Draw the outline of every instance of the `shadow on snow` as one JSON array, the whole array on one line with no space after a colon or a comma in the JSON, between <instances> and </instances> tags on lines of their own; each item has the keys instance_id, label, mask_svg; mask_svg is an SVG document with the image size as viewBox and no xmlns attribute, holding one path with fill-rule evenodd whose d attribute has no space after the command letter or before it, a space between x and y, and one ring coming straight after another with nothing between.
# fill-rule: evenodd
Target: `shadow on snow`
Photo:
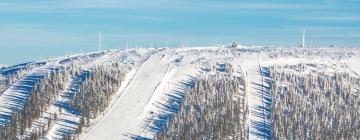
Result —
<instances>
[{"instance_id":1,"label":"shadow on snow","mask_svg":"<svg viewBox=\"0 0 360 140\"><path fill-rule=\"evenodd\" d=\"M262 67L260 71L262 75L261 84L257 83L251 83L249 84L253 84L257 93L250 93L262 99L262 105L256 107L255 111L249 112L258 118L261 118L258 120L252 121L251 120L250 125L255 128L256 132L252 131L249 133L255 134L258 138L263 139L271 139L271 103L272 101L270 93L270 89L271 81L270 76L269 69L265 67Z\"/></svg>"},{"instance_id":2,"label":"shadow on snow","mask_svg":"<svg viewBox=\"0 0 360 140\"><path fill-rule=\"evenodd\" d=\"M142 136L130 134L125 134L130 138L136 140L150 140L146 136L146 133L154 133L161 132L165 130L165 126L168 120L172 118L174 114L178 112L179 110L180 105L184 96L185 96L187 90L191 89L194 85L195 77L188 75L188 79L190 80L179 82L176 87L178 87L178 88L171 91L170 93L166 94L167 98L167 99L166 103L156 102L155 105L158 109L160 109L159 113L157 113L151 112L151 113L150 117L146 118L145 124L147 124L143 127L145 135L145 136Z\"/></svg>"}]
</instances>

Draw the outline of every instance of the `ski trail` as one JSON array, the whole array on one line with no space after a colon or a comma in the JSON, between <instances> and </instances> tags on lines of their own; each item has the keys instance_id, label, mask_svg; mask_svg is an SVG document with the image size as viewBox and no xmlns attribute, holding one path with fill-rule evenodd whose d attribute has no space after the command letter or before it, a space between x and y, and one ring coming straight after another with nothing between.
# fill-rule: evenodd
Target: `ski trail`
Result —
<instances>
[{"instance_id":1,"label":"ski trail","mask_svg":"<svg viewBox=\"0 0 360 140\"><path fill-rule=\"evenodd\" d=\"M145 61L140 67L134 70L128 75L125 77L127 77L123 85L125 85L125 86L120 88L118 91L121 94L117 94L114 101L113 100L109 108L105 112L104 110L103 116L99 116L96 121L94 125L87 129L86 132L85 136L82 137L87 137L97 126L98 128L98 125L102 123L102 122L106 117L110 111L114 108L114 104L117 104L119 98L121 98L123 94L127 89L134 81L135 78L138 77L139 72L143 67L144 64L146 64L146 63L149 58L145 60Z\"/></svg>"},{"instance_id":2,"label":"ski trail","mask_svg":"<svg viewBox=\"0 0 360 140\"><path fill-rule=\"evenodd\" d=\"M266 75L266 68L262 68L260 64L261 57L260 59L261 53L254 53L248 55L246 60L249 60L244 62L244 67L247 74L248 103L249 111L248 123L249 127L249 138L247 138L251 140L258 139L271 139L271 135L269 118L270 109L269 111L270 101L268 96L269 90L268 77L263 75Z\"/></svg>"},{"instance_id":3,"label":"ski trail","mask_svg":"<svg viewBox=\"0 0 360 140\"><path fill-rule=\"evenodd\" d=\"M146 101L151 97L155 87L161 80L164 76L168 66L168 61L161 61L163 54L168 54L170 50L165 50L152 55L143 65L140 69L136 76L129 86L125 90L123 94L115 104L108 112L99 123L88 132L82 139L88 139L86 140L97 139L111 139L115 138L120 139L126 139L128 138L127 134L134 132L140 131L141 127L138 126L142 120L141 116L146 106ZM123 129L116 129L121 128ZM131 107L131 109L128 108Z\"/></svg>"}]
</instances>

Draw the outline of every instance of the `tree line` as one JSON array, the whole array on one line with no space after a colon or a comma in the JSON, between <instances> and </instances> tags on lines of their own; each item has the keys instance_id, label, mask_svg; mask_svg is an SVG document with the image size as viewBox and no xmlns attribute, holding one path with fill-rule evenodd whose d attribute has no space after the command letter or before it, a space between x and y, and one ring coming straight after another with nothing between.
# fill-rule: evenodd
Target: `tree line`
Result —
<instances>
[{"instance_id":1,"label":"tree line","mask_svg":"<svg viewBox=\"0 0 360 140\"><path fill-rule=\"evenodd\" d=\"M61 92L65 90L65 86L72 77L79 75L82 68L75 64L65 67L56 68L49 70L48 74L42 75L36 83L29 94L21 109L14 110L9 119L0 128L0 139L4 139L6 140L22 138L31 139L38 139L45 135L48 130L51 126L58 118L58 114L50 114L47 118L47 124L35 127L35 129L31 129L31 132L27 133L32 126L32 122L41 117L49 106L53 103L59 94ZM70 105L80 112L80 121L75 133L75 135L80 134L83 128L84 127L89 125L91 119L95 118L107 108L110 103L111 98L118 90L125 78L125 72L121 68L119 63L115 63L108 65L100 65L89 69L89 74L84 81L80 83L80 87L73 97L70 100ZM65 139L75 139L74 135L68 134L63 137Z\"/></svg>"},{"instance_id":2,"label":"tree line","mask_svg":"<svg viewBox=\"0 0 360 140\"><path fill-rule=\"evenodd\" d=\"M1 74L0 77L0 93L3 93L6 88L10 87L12 85L22 77L28 72L33 69L35 68L33 66L31 67L20 68L19 70L12 72L8 72L5 74Z\"/></svg>"},{"instance_id":3,"label":"tree line","mask_svg":"<svg viewBox=\"0 0 360 140\"><path fill-rule=\"evenodd\" d=\"M7 121L0 129L1 134L0 139L14 139L19 138L16 136L26 137L26 129L30 128L33 121L41 117L41 115L45 112L47 108L55 99L58 94L65 88L65 84L69 79L70 75L70 67L62 67L58 68L51 69L47 74L41 76L25 99L24 103L16 103L23 106L19 109L15 109L12 113ZM42 126L34 130L31 134L30 138L37 137L41 136L45 130L46 126ZM51 123L51 119L54 119L54 114L49 117Z\"/></svg>"},{"instance_id":4,"label":"tree line","mask_svg":"<svg viewBox=\"0 0 360 140\"><path fill-rule=\"evenodd\" d=\"M244 77L236 77L228 73L232 73L231 66L221 65L222 72L227 72L227 74L218 74L211 76L206 74L195 79L194 82L194 86L186 92L179 106L179 111L172 116L166 123L163 131L157 133L154 138L155 139L165 140L170 139L241 139L245 139L247 135L246 120L247 114L246 87Z\"/></svg>"},{"instance_id":5,"label":"tree line","mask_svg":"<svg viewBox=\"0 0 360 140\"><path fill-rule=\"evenodd\" d=\"M70 99L70 105L76 109L80 111L80 122L76 130L75 135L78 136L81 132L84 129L82 128L90 125L90 120L95 118L106 110L110 103L112 95L114 95L118 90L122 83L125 79L125 72L121 68L119 63L114 63L110 65L100 65L95 67L91 69L89 74L81 84L79 90L75 94L74 98Z\"/></svg>"},{"instance_id":6,"label":"tree line","mask_svg":"<svg viewBox=\"0 0 360 140\"><path fill-rule=\"evenodd\" d=\"M349 139L360 139L360 104L359 91L360 79L351 76L347 73L340 72L336 73L326 73L319 71L307 71L304 64L296 65L283 67L281 66L274 66L270 67L270 75L273 80L271 87L271 95L272 101L271 110L272 125L271 123L272 139L328 139L332 140Z\"/></svg>"}]
</instances>

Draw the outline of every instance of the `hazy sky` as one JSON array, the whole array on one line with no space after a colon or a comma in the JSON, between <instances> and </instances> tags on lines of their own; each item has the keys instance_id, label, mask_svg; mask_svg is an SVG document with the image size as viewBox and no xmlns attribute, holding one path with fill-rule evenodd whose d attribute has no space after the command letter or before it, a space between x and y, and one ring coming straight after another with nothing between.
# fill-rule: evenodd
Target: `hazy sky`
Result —
<instances>
[{"instance_id":1,"label":"hazy sky","mask_svg":"<svg viewBox=\"0 0 360 140\"><path fill-rule=\"evenodd\" d=\"M188 46L212 44L216 41L220 43L229 43L234 41L249 45L272 45L295 46L300 44L302 28L307 30L307 45L321 45L360 46L360 0L310 0L300 1L290 0L264 1L254 0L248 1L230 0L99 0L1 0L0 5L0 64L12 64L34 60L51 56L65 55L67 53L74 53L96 51L97 32L101 31L103 35L103 45L105 49L118 48L124 47L128 41L130 46L149 45L164 46L166 40L170 46L178 46L182 40Z\"/></svg>"}]
</instances>

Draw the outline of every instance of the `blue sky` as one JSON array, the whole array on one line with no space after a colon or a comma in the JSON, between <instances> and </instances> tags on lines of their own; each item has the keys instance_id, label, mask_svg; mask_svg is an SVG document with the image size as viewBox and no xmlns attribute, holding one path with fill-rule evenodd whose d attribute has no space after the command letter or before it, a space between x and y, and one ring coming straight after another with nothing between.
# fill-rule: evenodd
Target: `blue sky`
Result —
<instances>
[{"instance_id":1,"label":"blue sky","mask_svg":"<svg viewBox=\"0 0 360 140\"><path fill-rule=\"evenodd\" d=\"M309 0L301 1L287 0L265 1L254 0L248 1L230 0L99 0L2 0L0 4L0 64L14 64L48 57L64 55L69 53L90 52L96 50L97 33L101 31L103 35L103 45L105 49L122 48L128 43L130 47L143 45L164 46L166 41L169 46L178 46L182 42L189 46L194 46L214 44L215 41L221 43L239 42L246 45L268 45L297 46L301 40L301 33L303 29L307 29L307 44L315 46L323 45L360 46L360 0Z\"/></svg>"}]
</instances>

